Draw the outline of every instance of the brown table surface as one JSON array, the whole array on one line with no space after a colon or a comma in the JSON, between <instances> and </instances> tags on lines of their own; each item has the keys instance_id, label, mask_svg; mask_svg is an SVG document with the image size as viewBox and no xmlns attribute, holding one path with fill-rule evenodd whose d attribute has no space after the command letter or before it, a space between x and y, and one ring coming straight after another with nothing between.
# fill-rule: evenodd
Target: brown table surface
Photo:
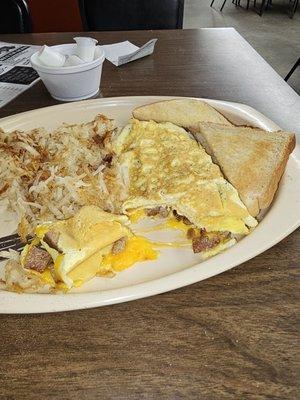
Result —
<instances>
[{"instance_id":1,"label":"brown table surface","mask_svg":"<svg viewBox=\"0 0 300 400\"><path fill-rule=\"evenodd\" d=\"M0 399L246 399L296 399L299 376L297 368L296 289L296 269L300 260L300 229L277 245L253 259L221 275L178 290L142 300L96 309L41 315L0 315ZM175 31L160 31L92 33L101 43L106 44L128 39L139 45L154 37L159 38L154 55L118 68L105 61L100 96L145 95L167 95L204 97L245 103L265 114L285 129L300 132L299 97L235 30L230 28ZM23 111L59 103L50 97L41 81L0 111L0 117ZM53 34L1 35L0 40L36 44L53 44L70 42L75 33L51 33Z\"/></svg>"}]
</instances>

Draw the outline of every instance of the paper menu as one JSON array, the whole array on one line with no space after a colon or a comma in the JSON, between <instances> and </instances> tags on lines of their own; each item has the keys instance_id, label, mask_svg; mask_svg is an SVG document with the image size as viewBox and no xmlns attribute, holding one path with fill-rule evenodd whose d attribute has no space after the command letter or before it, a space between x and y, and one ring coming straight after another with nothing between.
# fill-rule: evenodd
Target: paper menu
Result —
<instances>
[{"instance_id":1,"label":"paper menu","mask_svg":"<svg viewBox=\"0 0 300 400\"><path fill-rule=\"evenodd\" d=\"M30 65L30 56L39 49L39 46L35 46L2 42L0 42L0 107L1 107L26 90L36 82L40 78L36 72Z\"/></svg>"}]
</instances>

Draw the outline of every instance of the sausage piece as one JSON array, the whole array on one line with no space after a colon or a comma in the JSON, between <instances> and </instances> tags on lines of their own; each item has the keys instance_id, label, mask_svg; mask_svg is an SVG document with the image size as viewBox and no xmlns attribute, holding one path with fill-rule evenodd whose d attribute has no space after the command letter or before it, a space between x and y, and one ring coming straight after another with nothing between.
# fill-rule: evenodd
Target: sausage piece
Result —
<instances>
[{"instance_id":1,"label":"sausage piece","mask_svg":"<svg viewBox=\"0 0 300 400\"><path fill-rule=\"evenodd\" d=\"M44 235L43 240L43 241L49 245L49 247L50 247L56 250L61 253L62 251L58 246L59 233L54 231L49 231Z\"/></svg>"},{"instance_id":2,"label":"sausage piece","mask_svg":"<svg viewBox=\"0 0 300 400\"><path fill-rule=\"evenodd\" d=\"M182 222L186 225L192 225L192 224L187 217L183 216L182 218Z\"/></svg>"},{"instance_id":3,"label":"sausage piece","mask_svg":"<svg viewBox=\"0 0 300 400\"><path fill-rule=\"evenodd\" d=\"M187 217L183 216L178 214L176 210L173 210L173 214L176 220L181 221L186 225L192 225L192 224Z\"/></svg>"},{"instance_id":4,"label":"sausage piece","mask_svg":"<svg viewBox=\"0 0 300 400\"><path fill-rule=\"evenodd\" d=\"M196 237L197 235L198 237L198 233L196 229L194 228L189 228L186 234L187 239L192 239Z\"/></svg>"},{"instance_id":5,"label":"sausage piece","mask_svg":"<svg viewBox=\"0 0 300 400\"><path fill-rule=\"evenodd\" d=\"M110 167L112 163L113 158L113 154L106 154L104 158L103 157L103 162L108 166Z\"/></svg>"},{"instance_id":6,"label":"sausage piece","mask_svg":"<svg viewBox=\"0 0 300 400\"><path fill-rule=\"evenodd\" d=\"M36 246L32 246L29 251L25 259L25 263L24 266L26 269L30 269L34 270L38 272L43 272L52 261L52 259L50 255L47 251Z\"/></svg>"},{"instance_id":7,"label":"sausage piece","mask_svg":"<svg viewBox=\"0 0 300 400\"><path fill-rule=\"evenodd\" d=\"M216 246L223 240L229 239L230 237L230 233L228 232L210 232L210 234L206 233L205 229L201 229L200 231L200 235L193 237L192 241L192 245L194 253L197 253L211 249Z\"/></svg>"},{"instance_id":8,"label":"sausage piece","mask_svg":"<svg viewBox=\"0 0 300 400\"><path fill-rule=\"evenodd\" d=\"M148 209L146 213L147 213L147 216L160 216L162 218L166 218L168 216L169 212L167 208L162 206L160 206L150 209Z\"/></svg>"},{"instance_id":9,"label":"sausage piece","mask_svg":"<svg viewBox=\"0 0 300 400\"><path fill-rule=\"evenodd\" d=\"M192 246L194 253L198 253L203 251L208 250L214 247L220 243L221 239L219 236L217 236L209 237L205 235L200 235L202 236L194 237L192 240Z\"/></svg>"},{"instance_id":10,"label":"sausage piece","mask_svg":"<svg viewBox=\"0 0 300 400\"><path fill-rule=\"evenodd\" d=\"M196 237L199 237L200 235L204 235L206 232L205 228L192 228L192 227L187 230L186 236L188 239L192 239Z\"/></svg>"}]
</instances>

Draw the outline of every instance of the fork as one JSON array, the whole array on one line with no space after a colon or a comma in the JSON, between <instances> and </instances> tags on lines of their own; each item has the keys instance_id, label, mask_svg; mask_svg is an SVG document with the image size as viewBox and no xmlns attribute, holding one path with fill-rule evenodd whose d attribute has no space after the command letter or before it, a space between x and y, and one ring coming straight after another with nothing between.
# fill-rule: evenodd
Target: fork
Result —
<instances>
[{"instance_id":1,"label":"fork","mask_svg":"<svg viewBox=\"0 0 300 400\"><path fill-rule=\"evenodd\" d=\"M17 234L14 234L0 238L0 252L3 251L7 251L10 249L12 249L20 252L24 247L26 243L22 242L20 236ZM2 261L6 258L0 257L0 261Z\"/></svg>"}]
</instances>

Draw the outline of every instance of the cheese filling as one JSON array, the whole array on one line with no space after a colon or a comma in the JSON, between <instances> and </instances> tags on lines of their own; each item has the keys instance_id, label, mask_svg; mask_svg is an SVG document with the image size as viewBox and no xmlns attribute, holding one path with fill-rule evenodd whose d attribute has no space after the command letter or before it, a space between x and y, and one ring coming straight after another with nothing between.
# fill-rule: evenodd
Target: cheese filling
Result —
<instances>
[{"instance_id":1,"label":"cheese filling","mask_svg":"<svg viewBox=\"0 0 300 400\"><path fill-rule=\"evenodd\" d=\"M73 287L78 287L96 276L112 276L138 262L156 259L158 253L153 248L153 244L147 239L140 236L135 236L127 227L122 225L121 221L129 220L124 216L118 216L112 217L107 213L93 209L80 211L80 217L52 224L47 223L36 228L36 235L30 244L27 244L22 252L20 259L21 266L29 275L37 277L44 283L55 289L66 291Z\"/></svg>"},{"instance_id":2,"label":"cheese filling","mask_svg":"<svg viewBox=\"0 0 300 400\"><path fill-rule=\"evenodd\" d=\"M138 262L149 260L153 260L157 258L158 253L153 248L153 244L147 239L143 237L137 236L131 236L126 242L125 247L123 251L117 254L108 253L102 260L102 265L104 266L111 267L113 270L118 272L128 268L134 264Z\"/></svg>"},{"instance_id":3,"label":"cheese filling","mask_svg":"<svg viewBox=\"0 0 300 400\"><path fill-rule=\"evenodd\" d=\"M179 247L186 246L187 242L192 246L194 253L200 253L205 258L209 257L216 254L224 249L233 245L236 241L232 235L234 224L231 218L229 225L231 228L231 232L226 231L224 221L220 226L220 231L216 230L209 230L210 227L208 223L208 230L206 226L200 228L191 223L185 216L180 216L174 209L173 214L170 208L161 206L150 209L133 209L129 211L129 217L131 221L137 222L146 216L163 219L161 220L163 221L151 227L139 229L144 233L150 233L161 230L174 229L181 232L188 241L184 242L154 242L157 247Z\"/></svg>"}]
</instances>

